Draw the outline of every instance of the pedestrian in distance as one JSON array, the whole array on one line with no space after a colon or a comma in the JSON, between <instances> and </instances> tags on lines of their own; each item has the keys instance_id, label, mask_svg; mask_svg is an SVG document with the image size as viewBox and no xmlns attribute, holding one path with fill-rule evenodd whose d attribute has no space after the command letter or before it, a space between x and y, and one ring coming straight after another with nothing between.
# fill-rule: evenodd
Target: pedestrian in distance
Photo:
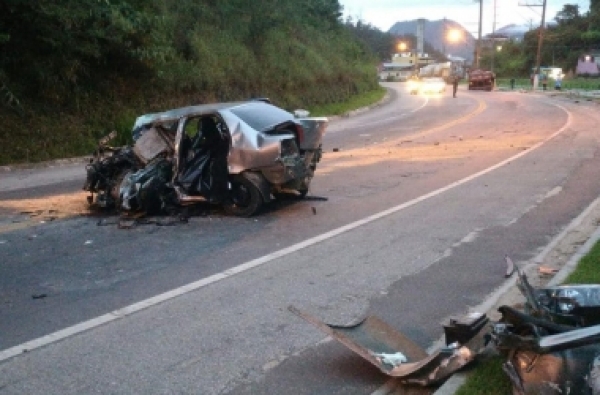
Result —
<instances>
[{"instance_id":1,"label":"pedestrian in distance","mask_svg":"<svg viewBox=\"0 0 600 395\"><path fill-rule=\"evenodd\" d=\"M546 74L542 74L542 83L543 91L546 91L547 89L547 85L548 79Z\"/></svg>"},{"instance_id":2,"label":"pedestrian in distance","mask_svg":"<svg viewBox=\"0 0 600 395\"><path fill-rule=\"evenodd\" d=\"M555 80L555 90L561 90L562 80L562 76L560 75L558 75Z\"/></svg>"},{"instance_id":3,"label":"pedestrian in distance","mask_svg":"<svg viewBox=\"0 0 600 395\"><path fill-rule=\"evenodd\" d=\"M514 90L515 86L515 78L511 78L510 83L511 90Z\"/></svg>"},{"instance_id":4,"label":"pedestrian in distance","mask_svg":"<svg viewBox=\"0 0 600 395\"><path fill-rule=\"evenodd\" d=\"M455 75L452 82L453 86L453 98L456 98L457 91L459 78Z\"/></svg>"}]
</instances>

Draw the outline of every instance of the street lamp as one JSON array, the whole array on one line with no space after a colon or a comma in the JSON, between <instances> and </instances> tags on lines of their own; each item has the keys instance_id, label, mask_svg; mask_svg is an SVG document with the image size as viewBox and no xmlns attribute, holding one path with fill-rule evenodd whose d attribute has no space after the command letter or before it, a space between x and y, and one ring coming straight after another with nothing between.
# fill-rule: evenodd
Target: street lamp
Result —
<instances>
[{"instance_id":1,"label":"street lamp","mask_svg":"<svg viewBox=\"0 0 600 395\"><path fill-rule=\"evenodd\" d=\"M447 37L446 37L449 42L454 43L461 41L463 37L463 34L461 30L457 29L450 29L447 34Z\"/></svg>"},{"instance_id":2,"label":"street lamp","mask_svg":"<svg viewBox=\"0 0 600 395\"><path fill-rule=\"evenodd\" d=\"M405 52L407 50L408 46L409 45L405 44L407 43L402 41L397 44L397 48L399 51L400 52Z\"/></svg>"}]
</instances>

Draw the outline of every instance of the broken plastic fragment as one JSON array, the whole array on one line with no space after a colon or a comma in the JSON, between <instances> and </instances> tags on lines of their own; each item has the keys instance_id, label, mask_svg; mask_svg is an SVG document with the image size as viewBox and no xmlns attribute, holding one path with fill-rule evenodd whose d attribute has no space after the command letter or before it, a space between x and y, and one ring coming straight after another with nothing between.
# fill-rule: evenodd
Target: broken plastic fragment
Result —
<instances>
[{"instance_id":1,"label":"broken plastic fragment","mask_svg":"<svg viewBox=\"0 0 600 395\"><path fill-rule=\"evenodd\" d=\"M400 352L397 352L393 354L381 353L375 353L371 352L371 354L381 362L395 367L400 365L400 364L408 362L408 360L406 356Z\"/></svg>"},{"instance_id":2,"label":"broken plastic fragment","mask_svg":"<svg viewBox=\"0 0 600 395\"><path fill-rule=\"evenodd\" d=\"M506 268L505 276L506 278L511 277L515 270L515 266L511 258L507 255L505 256Z\"/></svg>"},{"instance_id":3,"label":"broken plastic fragment","mask_svg":"<svg viewBox=\"0 0 600 395\"><path fill-rule=\"evenodd\" d=\"M93 243L93 241L92 240L88 240L86 241L85 241L84 245L89 245Z\"/></svg>"},{"instance_id":4,"label":"broken plastic fragment","mask_svg":"<svg viewBox=\"0 0 600 395\"><path fill-rule=\"evenodd\" d=\"M547 274L549 275L554 274L558 272L558 269L545 266L539 266L538 268L538 272L541 274Z\"/></svg>"}]
</instances>

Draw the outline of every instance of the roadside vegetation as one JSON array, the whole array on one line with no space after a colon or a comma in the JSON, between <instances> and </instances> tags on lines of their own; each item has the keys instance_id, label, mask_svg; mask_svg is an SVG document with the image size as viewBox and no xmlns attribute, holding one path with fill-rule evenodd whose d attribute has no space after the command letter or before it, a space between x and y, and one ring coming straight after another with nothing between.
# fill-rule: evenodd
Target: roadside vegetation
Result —
<instances>
[{"instance_id":1,"label":"roadside vegetation","mask_svg":"<svg viewBox=\"0 0 600 395\"><path fill-rule=\"evenodd\" d=\"M501 368L505 358L496 356L479 363L472 368L464 385L459 388L455 395L503 395L512 393L511 386L508 378ZM600 242L597 242L594 246L579 262L576 268L567 278L563 284L600 284Z\"/></svg>"},{"instance_id":2,"label":"roadside vegetation","mask_svg":"<svg viewBox=\"0 0 600 395\"><path fill-rule=\"evenodd\" d=\"M341 20L341 7L337 0L258 0L250 2L239 0L162 0L150 2L139 0L65 0L58 2L40 2L20 0L6 0L0 3L0 150L0 164L35 162L90 153L98 139L114 129L119 133L120 143L127 142L131 125L137 115L182 106L209 102L239 100L254 97L268 97L276 104L287 109L302 108L339 112L347 110L341 103L368 100L382 95L377 80L378 51L388 53L393 42L389 35L372 32L359 23Z\"/></svg>"},{"instance_id":3,"label":"roadside vegetation","mask_svg":"<svg viewBox=\"0 0 600 395\"><path fill-rule=\"evenodd\" d=\"M575 78L571 79L562 80L561 89L564 90L571 90L575 89L580 90L600 90L600 78ZM529 78L515 78L515 89L531 89L531 82ZM498 78L496 81L496 86L502 88L510 88L510 78ZM553 81L550 81L547 88L549 90L554 90Z\"/></svg>"},{"instance_id":4,"label":"roadside vegetation","mask_svg":"<svg viewBox=\"0 0 600 395\"><path fill-rule=\"evenodd\" d=\"M565 4L560 12L554 18L555 24L549 24L545 30L541 55L541 66L550 66L561 67L567 76L565 82L573 77L578 59L593 49L597 49L600 41L600 0L590 0L590 7L589 12L581 13L577 4ZM496 48L487 48L483 50L481 62L482 67L489 69L493 67L499 78L529 78L536 63L539 30L539 26L527 33L522 41L510 41L497 44ZM595 79L596 83L600 85L600 79ZM502 46L499 51L497 47Z\"/></svg>"}]
</instances>

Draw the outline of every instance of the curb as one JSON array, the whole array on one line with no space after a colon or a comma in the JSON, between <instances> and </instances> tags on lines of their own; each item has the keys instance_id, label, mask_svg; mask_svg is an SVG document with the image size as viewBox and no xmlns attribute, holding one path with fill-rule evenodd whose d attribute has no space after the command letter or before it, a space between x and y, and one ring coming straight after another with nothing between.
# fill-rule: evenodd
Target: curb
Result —
<instances>
[{"instance_id":1,"label":"curb","mask_svg":"<svg viewBox=\"0 0 600 395\"><path fill-rule=\"evenodd\" d=\"M87 155L89 156L81 157L67 158L41 162L31 163L14 164L10 165L0 166L0 173L5 173L20 170L28 170L66 166L74 164L80 164L87 163L92 155Z\"/></svg>"},{"instance_id":2,"label":"curb","mask_svg":"<svg viewBox=\"0 0 600 395\"><path fill-rule=\"evenodd\" d=\"M547 286L555 286L561 283L574 271L582 257L586 255L600 239L600 225L589 237L587 241L573 254L569 260L553 277L547 284ZM580 224L583 220L600 202L600 197L598 197L558 235L533 259L521 269L524 271L541 263L544 259L551 251L569 232ZM494 306L503 295L516 286L517 277L513 274L511 278L504 282L502 286L495 292L482 304L472 310L489 313ZM441 386L432 395L453 395L467 380L468 374L463 372L458 372L453 375Z\"/></svg>"},{"instance_id":3,"label":"curb","mask_svg":"<svg viewBox=\"0 0 600 395\"><path fill-rule=\"evenodd\" d=\"M368 106L349 111L341 115L327 116L330 121L335 120L343 119L355 116L359 114L363 113L381 106L391 101L390 89L386 88L386 93L380 101Z\"/></svg>"}]
</instances>

